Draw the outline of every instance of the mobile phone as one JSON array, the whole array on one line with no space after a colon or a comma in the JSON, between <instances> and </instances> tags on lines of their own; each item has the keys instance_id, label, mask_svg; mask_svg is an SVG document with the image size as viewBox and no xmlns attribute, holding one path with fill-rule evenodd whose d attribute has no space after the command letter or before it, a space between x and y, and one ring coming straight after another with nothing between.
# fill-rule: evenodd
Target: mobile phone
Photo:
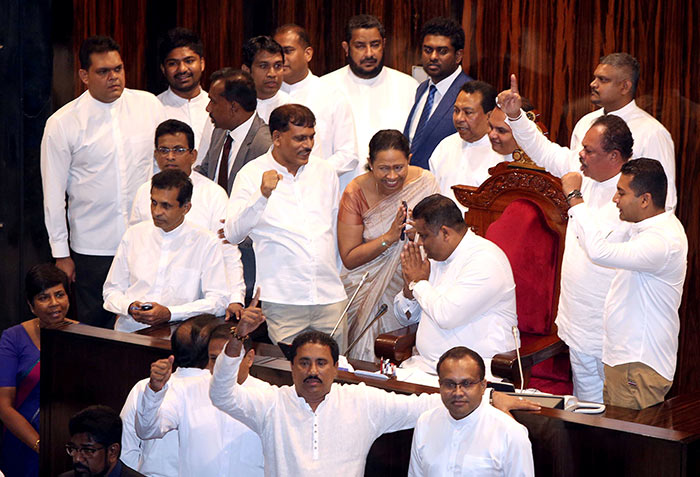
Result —
<instances>
[{"instance_id":1,"label":"mobile phone","mask_svg":"<svg viewBox=\"0 0 700 477\"><path fill-rule=\"evenodd\" d=\"M408 207L406 200L402 201L402 205L404 209L405 213L403 220L403 224L405 224L407 219ZM401 241L405 240L405 225L402 229L401 233L400 238Z\"/></svg>"},{"instance_id":2,"label":"mobile phone","mask_svg":"<svg viewBox=\"0 0 700 477\"><path fill-rule=\"evenodd\" d=\"M150 303L145 303L140 306L140 310L143 311L148 311L153 309L153 305Z\"/></svg>"}]
</instances>

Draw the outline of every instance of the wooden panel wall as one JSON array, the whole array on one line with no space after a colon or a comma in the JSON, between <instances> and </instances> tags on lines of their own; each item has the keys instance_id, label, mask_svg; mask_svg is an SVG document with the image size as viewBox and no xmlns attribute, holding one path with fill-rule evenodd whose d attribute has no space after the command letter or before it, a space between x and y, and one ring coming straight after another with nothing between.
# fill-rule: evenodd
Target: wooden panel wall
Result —
<instances>
[{"instance_id":1,"label":"wooden panel wall","mask_svg":"<svg viewBox=\"0 0 700 477\"><path fill-rule=\"evenodd\" d=\"M671 132L677 151L678 216L685 225L690 244L688 274L681 312L681 339L676 389L685 392L700 389L700 362L694 357L700 354L700 219L693 206L700 203L698 144L700 133L700 62L698 58L698 14L693 0L658 1L646 0L501 0L497 2L490 0L360 0L353 2L341 0L260 0L252 3L241 0L178 0L176 4L158 0L114 0L110 3L93 0L73 0L75 63L79 44L86 36L97 33L112 34L122 45L129 87L142 88L153 83L153 68L148 69L146 43L155 41L156 31L164 31L162 11L147 15L147 9L175 7L177 23L197 31L204 39L209 74L222 66L239 66L241 45L247 37L269 33L283 23L293 22L307 27L316 53L311 67L318 76L346 64L340 45L348 17L365 12L378 16L387 28L386 64L407 73L418 60L417 35L424 21L440 14L461 19L467 33L464 66L471 76L490 82L498 88L505 87L511 71L519 76L521 89L541 111L555 141L566 145L576 119L593 109L588 99L588 84L600 56L615 51L627 51L638 58L642 66L637 103L659 119ZM75 73L75 92L83 91Z\"/></svg>"}]
</instances>

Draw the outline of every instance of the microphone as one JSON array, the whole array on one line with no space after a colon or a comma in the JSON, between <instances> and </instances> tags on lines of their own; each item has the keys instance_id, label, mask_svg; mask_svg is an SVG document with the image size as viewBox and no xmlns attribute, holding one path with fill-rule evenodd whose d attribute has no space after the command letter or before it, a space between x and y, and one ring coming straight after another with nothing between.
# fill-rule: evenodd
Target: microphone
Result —
<instances>
[{"instance_id":1,"label":"microphone","mask_svg":"<svg viewBox=\"0 0 700 477\"><path fill-rule=\"evenodd\" d=\"M518 335L519 337L519 331L515 324L512 328L512 333L514 338L515 344L516 355L519 369L520 381L520 392L523 393L524 383L524 378L523 374L521 358L519 349L520 345Z\"/></svg>"},{"instance_id":2,"label":"microphone","mask_svg":"<svg viewBox=\"0 0 700 477\"><path fill-rule=\"evenodd\" d=\"M330 335L332 338L335 333L342 319L353 302L357 295L360 289L363 285L369 274L369 270L363 274L363 275L355 291L342 312L339 317Z\"/></svg>"},{"instance_id":3,"label":"microphone","mask_svg":"<svg viewBox=\"0 0 700 477\"><path fill-rule=\"evenodd\" d=\"M350 351L357 343L360 339L370 328L377 320L387 312L388 308L387 304L382 304L379 308L376 315L372 320L357 337L348 347L346 350L347 355Z\"/></svg>"}]
</instances>

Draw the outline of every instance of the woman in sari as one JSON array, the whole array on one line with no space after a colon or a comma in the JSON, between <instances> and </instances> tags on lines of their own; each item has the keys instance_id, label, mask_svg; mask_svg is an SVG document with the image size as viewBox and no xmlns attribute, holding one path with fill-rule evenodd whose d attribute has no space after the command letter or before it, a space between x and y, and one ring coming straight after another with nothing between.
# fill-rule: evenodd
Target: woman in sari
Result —
<instances>
[{"instance_id":1,"label":"woman in sari","mask_svg":"<svg viewBox=\"0 0 700 477\"><path fill-rule=\"evenodd\" d=\"M66 292L68 283L67 275L52 264L40 264L31 268L27 274L25 283L27 300L31 311L36 317L5 330L0 339L0 419L5 427L0 458L0 470L8 477L23 477L39 475L39 416L40 328L55 328L67 321L65 317L69 307L69 300Z\"/></svg>"},{"instance_id":2,"label":"woman in sari","mask_svg":"<svg viewBox=\"0 0 700 477\"><path fill-rule=\"evenodd\" d=\"M368 277L348 311L348 345L361 337L349 354L352 358L374 361L374 341L378 334L402 327L393 315L393 300L403 285L400 266L400 256L403 246L401 238L407 213L402 203L406 202L409 210L424 197L439 192L439 186L431 173L421 168L409 165L409 142L398 130L382 130L375 134L369 144L369 171L353 180L346 188L340 202L338 217L338 242L339 252L344 265L341 275L347 293L350 298L367 271ZM383 303L388 306L387 313L370 326L371 321Z\"/></svg>"}]
</instances>

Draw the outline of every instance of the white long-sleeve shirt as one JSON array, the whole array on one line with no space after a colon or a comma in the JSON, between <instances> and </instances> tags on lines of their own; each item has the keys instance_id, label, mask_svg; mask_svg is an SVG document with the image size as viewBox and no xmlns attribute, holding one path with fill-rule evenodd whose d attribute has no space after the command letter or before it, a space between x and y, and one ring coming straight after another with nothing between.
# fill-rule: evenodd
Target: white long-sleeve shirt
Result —
<instances>
[{"instance_id":1,"label":"white long-sleeve shirt","mask_svg":"<svg viewBox=\"0 0 700 477\"><path fill-rule=\"evenodd\" d=\"M199 227L209 230L215 234L223 227L221 220L225 219L228 197L225 190L216 183L199 173L193 172L189 176L193 184L193 189L191 201L192 206L186 216L186 220ZM230 303L244 303L245 293L245 286L240 252L237 246L229 243L223 245L223 250L227 281L230 294ZM138 189L134 201L129 224L133 225L145 221L152 221L151 208L151 181L149 180Z\"/></svg>"},{"instance_id":2,"label":"white long-sleeve shirt","mask_svg":"<svg viewBox=\"0 0 700 477\"><path fill-rule=\"evenodd\" d=\"M175 429L164 434L161 438L144 440L140 439L136 433L135 424L136 411L139 398L151 379L147 378L136 383L130 392L120 413L123 424L120 460L131 468L151 477L178 477L178 433ZM178 380L183 370L178 369L171 376L169 383Z\"/></svg>"},{"instance_id":3,"label":"white long-sleeve shirt","mask_svg":"<svg viewBox=\"0 0 700 477\"><path fill-rule=\"evenodd\" d=\"M335 383L314 412L305 400L299 396L293 386L272 387L264 389L249 389L236 383L237 372L242 358L231 358L222 352L216 362L210 392L212 403L224 412L247 425L259 435L262 441L266 476L313 476L326 477L330 475L363 476L368 452L375 439L384 433L413 427L421 413L440 404L439 394L399 395L363 385L342 385Z\"/></svg>"},{"instance_id":4,"label":"white long-sleeve shirt","mask_svg":"<svg viewBox=\"0 0 700 477\"><path fill-rule=\"evenodd\" d=\"M278 107L292 102L288 94L280 89L275 95L267 99L257 99L256 111L259 117L269 124L269 119L272 111Z\"/></svg>"},{"instance_id":5,"label":"white long-sleeve shirt","mask_svg":"<svg viewBox=\"0 0 700 477\"><path fill-rule=\"evenodd\" d=\"M336 224L339 198L338 178L332 165L325 160L311 156L308 163L298 169L296 175L291 174L268 153L246 164L236 176L229 199L225 227L226 238L232 243L239 243L247 236L252 237L256 260L256 283L261 289L261 299L275 303L297 305L311 305L337 303L347 298L340 279L336 259ZM263 173L269 170L274 170L283 177L272 192L269 199L263 196L260 189Z\"/></svg>"},{"instance_id":6,"label":"white long-sleeve shirt","mask_svg":"<svg viewBox=\"0 0 700 477\"><path fill-rule=\"evenodd\" d=\"M314 147L311 154L327 160L332 164L339 176L345 173L355 170L359 162L358 158L354 120L349 102L344 94L309 71L304 79L292 85L282 83L282 90L288 94L291 103L301 104L309 108L314 114L316 118Z\"/></svg>"},{"instance_id":7,"label":"white long-sleeve shirt","mask_svg":"<svg viewBox=\"0 0 700 477\"><path fill-rule=\"evenodd\" d=\"M483 399L481 403L472 413L460 420L455 420L444 406L434 408L421 415L414 431L408 476L413 477L456 477L461 476L498 477L534 477L534 467L531 444L525 427L501 411L494 408Z\"/></svg>"},{"instance_id":8,"label":"white long-sleeve shirt","mask_svg":"<svg viewBox=\"0 0 700 477\"><path fill-rule=\"evenodd\" d=\"M678 314L686 272L688 246L686 234L680 222L670 210L632 225L627 241L615 243L606 239L605 232L596 226L592 213L584 202L569 209L570 224L575 230L578 240L593 262L617 269L605 301L604 320L603 362L610 366L634 362L641 362L649 366L666 379L672 382L675 371L680 324Z\"/></svg>"},{"instance_id":9,"label":"white long-sleeve shirt","mask_svg":"<svg viewBox=\"0 0 700 477\"><path fill-rule=\"evenodd\" d=\"M325 75L321 79L346 95L351 107L355 126L357 148L359 161L355 170L344 174L341 179L341 190L343 190L351 180L365 172L369 149L369 142L376 132L383 129L394 129L402 131L414 102L417 87L419 83L411 76L385 66L376 77L368 79L359 78L351 70L348 65Z\"/></svg>"},{"instance_id":10,"label":"white long-sleeve shirt","mask_svg":"<svg viewBox=\"0 0 700 477\"><path fill-rule=\"evenodd\" d=\"M169 88L157 96L165 108L165 112L168 119L176 119L186 123L192 128L195 136L195 148L198 152L198 157L202 158L206 155L210 142L202 140L206 125L211 122L209 114L206 110L209 100L207 92L201 88L199 94L193 98L188 100L177 95L173 92L171 88Z\"/></svg>"},{"instance_id":11,"label":"white long-sleeve shirt","mask_svg":"<svg viewBox=\"0 0 700 477\"><path fill-rule=\"evenodd\" d=\"M160 438L176 428L179 436L179 475L183 477L197 477L242 475L254 477L263 475L263 456L261 442L259 436L243 423L236 420L214 407L209 397L211 374L207 369L184 368L180 380L172 383L168 382L162 390L156 393L147 385L141 395L137 410L136 421L137 435L143 439ZM249 375L242 388L266 389L269 385Z\"/></svg>"},{"instance_id":12,"label":"white long-sleeve shirt","mask_svg":"<svg viewBox=\"0 0 700 477\"><path fill-rule=\"evenodd\" d=\"M488 134L473 142L468 142L461 139L458 132L447 137L440 142L429 159L429 169L435 176L440 186L441 194L453 200L464 213L467 209L458 202L452 189L452 185L465 185L477 187L490 177L488 169L504 161L513 159L497 153L492 149Z\"/></svg>"},{"instance_id":13,"label":"white long-sleeve shirt","mask_svg":"<svg viewBox=\"0 0 700 477\"><path fill-rule=\"evenodd\" d=\"M592 262L577 240L574 229L569 226L566 233L561 275L559 304L556 320L559 335L571 348L602 359L603 339L603 314L605 299L615 273L614 268L599 265ZM577 153L550 141L538 131L534 123L523 116L518 120L509 122L516 140L521 148L538 164L554 175L560 177L569 172L579 171L580 163ZM619 212L612 200L615 196L619 174L603 182L599 182L583 175L581 190L584 200L594 216L598 227L613 239L620 240L629 226L620 221Z\"/></svg>"},{"instance_id":14,"label":"white long-sleeve shirt","mask_svg":"<svg viewBox=\"0 0 700 477\"><path fill-rule=\"evenodd\" d=\"M154 133L157 125L166 118L163 106L154 95L143 91L124 89L121 97L111 103L103 103L93 98L88 91L55 112L47 121L41 145L41 170L44 200L45 221L53 257L69 257L70 249L82 254L101 256L113 256L126 229L133 199L138 187L151 177L153 168ZM70 239L66 219L66 193L68 197L67 210Z\"/></svg>"},{"instance_id":15,"label":"white long-sleeve shirt","mask_svg":"<svg viewBox=\"0 0 700 477\"><path fill-rule=\"evenodd\" d=\"M137 322L128 313L128 306L135 301L156 302L170 310L172 321L184 320L189 317L204 313L223 315L229 299L221 245L217 238L210 231L194 226L186 220L171 232L165 232L150 222L141 222L128 229L119 245L103 288L104 308L119 315L114 330L132 332L148 326Z\"/></svg>"},{"instance_id":16,"label":"white long-sleeve shirt","mask_svg":"<svg viewBox=\"0 0 700 477\"><path fill-rule=\"evenodd\" d=\"M651 115L637 106L633 99L630 103L615 111L610 111L606 113L618 116L624 120L628 126L634 139L633 150L633 158L645 157L658 160L662 165L667 177L668 185L666 203L666 210L674 210L677 202L677 195L675 183L676 173L676 161L672 137L665 127ZM571 150L578 153L582 147L582 140L594 121L604 115L604 109L600 108L580 118L574 128L570 144Z\"/></svg>"},{"instance_id":17,"label":"white long-sleeve shirt","mask_svg":"<svg viewBox=\"0 0 700 477\"><path fill-rule=\"evenodd\" d=\"M419 321L416 337L416 346L419 356L412 357L425 363L424 369L434 371L438 360L444 352L456 346L466 346L480 354L484 359L491 358L496 354L514 349L515 345L512 335L512 326L517 326L515 292L515 285L510 265L504 252L496 245L469 230L449 257L441 262L430 260L430 280L422 280L416 283L413 289L414 300L407 299L400 290L394 301L395 316L406 325Z\"/></svg>"}]
</instances>

